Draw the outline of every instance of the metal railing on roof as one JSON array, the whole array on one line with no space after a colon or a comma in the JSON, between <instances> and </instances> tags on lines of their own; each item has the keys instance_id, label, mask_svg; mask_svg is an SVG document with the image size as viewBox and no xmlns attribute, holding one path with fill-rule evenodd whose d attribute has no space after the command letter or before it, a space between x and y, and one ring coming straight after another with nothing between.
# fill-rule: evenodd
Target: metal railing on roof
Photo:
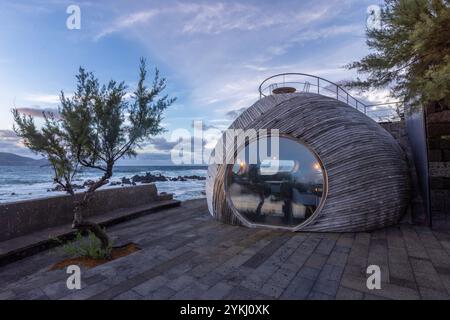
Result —
<instances>
[{"instance_id":1,"label":"metal railing on roof","mask_svg":"<svg viewBox=\"0 0 450 320\"><path fill-rule=\"evenodd\" d=\"M260 98L274 94L274 91L283 92L309 92L331 97L335 99L343 102L355 108L379 122L386 121L394 121L402 118L403 110L403 106L401 102L377 104L369 105L362 102L351 95L343 88L339 85L326 79L313 75L302 73L282 73L270 77L266 79L260 84L259 89Z\"/></svg>"}]
</instances>

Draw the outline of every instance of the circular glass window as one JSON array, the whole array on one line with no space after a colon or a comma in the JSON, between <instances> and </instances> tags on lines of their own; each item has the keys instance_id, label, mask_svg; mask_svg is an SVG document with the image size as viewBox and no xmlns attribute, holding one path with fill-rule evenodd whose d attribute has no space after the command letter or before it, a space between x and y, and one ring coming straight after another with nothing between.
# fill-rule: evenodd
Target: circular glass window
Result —
<instances>
[{"instance_id":1,"label":"circular glass window","mask_svg":"<svg viewBox=\"0 0 450 320\"><path fill-rule=\"evenodd\" d=\"M293 227L302 223L309 219L318 208L324 193L324 175L322 165L313 152L301 143L292 139L283 137L264 137L249 143L238 153L235 163L228 172L227 181L227 191L234 208L247 220L252 223L279 226Z\"/></svg>"}]
</instances>

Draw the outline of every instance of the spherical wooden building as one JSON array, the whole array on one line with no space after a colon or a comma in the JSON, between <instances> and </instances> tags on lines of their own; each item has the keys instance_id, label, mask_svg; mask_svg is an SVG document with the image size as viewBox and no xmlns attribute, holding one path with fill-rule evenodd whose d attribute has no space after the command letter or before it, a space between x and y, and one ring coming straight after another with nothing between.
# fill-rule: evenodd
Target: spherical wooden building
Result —
<instances>
[{"instance_id":1,"label":"spherical wooden building","mask_svg":"<svg viewBox=\"0 0 450 320\"><path fill-rule=\"evenodd\" d=\"M321 231L338 232L365 231L396 224L407 209L410 185L407 160L401 147L393 137L377 123L363 113L346 103L321 94L306 92L272 94L262 98L240 115L229 128L257 132L240 141L232 153L233 162L213 163L209 166L206 192L210 213L217 219L226 223L257 227L284 229L295 231ZM263 147L274 148L277 142L278 155L274 157L268 151L266 155L260 151ZM252 162L250 158L251 151L257 151L256 161ZM219 142L214 154L224 152L217 149L227 145ZM277 138L272 135L275 128L279 131Z\"/></svg>"}]
</instances>

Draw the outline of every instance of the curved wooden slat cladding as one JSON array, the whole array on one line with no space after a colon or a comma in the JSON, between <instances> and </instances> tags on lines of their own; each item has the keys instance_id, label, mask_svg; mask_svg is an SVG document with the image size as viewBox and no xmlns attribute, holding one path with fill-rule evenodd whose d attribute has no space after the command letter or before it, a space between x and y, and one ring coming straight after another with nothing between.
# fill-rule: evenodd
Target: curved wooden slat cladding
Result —
<instances>
[{"instance_id":1,"label":"curved wooden slat cladding","mask_svg":"<svg viewBox=\"0 0 450 320\"><path fill-rule=\"evenodd\" d=\"M316 152L322 162L327 178L325 197L322 208L313 218L293 230L341 232L365 231L383 227L397 223L406 210L409 200L410 181L406 156L396 140L383 128L367 116L344 103L322 95L307 93L294 93L269 96L258 101L237 118L230 128L235 129L279 129L280 134L288 135L303 142ZM208 171L207 190L208 205L212 216L226 223L253 226L249 222L237 216L225 191L227 168L231 165L211 164Z\"/></svg>"}]
</instances>

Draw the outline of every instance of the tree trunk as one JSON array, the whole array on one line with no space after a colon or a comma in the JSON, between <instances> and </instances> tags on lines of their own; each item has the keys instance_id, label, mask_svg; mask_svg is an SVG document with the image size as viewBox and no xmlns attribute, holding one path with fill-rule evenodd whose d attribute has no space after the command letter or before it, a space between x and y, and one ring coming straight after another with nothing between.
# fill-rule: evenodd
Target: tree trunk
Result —
<instances>
[{"instance_id":1,"label":"tree trunk","mask_svg":"<svg viewBox=\"0 0 450 320\"><path fill-rule=\"evenodd\" d=\"M265 201L265 197L264 192L265 191L259 190L258 194L260 199L260 201L257 207L256 211L256 215L259 216L261 215L261 211Z\"/></svg>"},{"instance_id":2,"label":"tree trunk","mask_svg":"<svg viewBox=\"0 0 450 320\"><path fill-rule=\"evenodd\" d=\"M95 223L90 221L84 220L82 212L86 209L88 202L83 202L83 201L77 205L74 211L74 219L72 224L72 228L80 231L81 232L86 231L90 231L100 240L101 244L101 249L107 252L110 245L110 239L106 233L99 225Z\"/></svg>"},{"instance_id":3,"label":"tree trunk","mask_svg":"<svg viewBox=\"0 0 450 320\"><path fill-rule=\"evenodd\" d=\"M89 189L85 192L83 197L81 201L77 204L74 210L74 219L72 224L72 228L81 231L90 231L100 240L101 244L101 249L107 252L110 245L110 240L106 232L97 224L83 219L83 213L87 208L94 195L96 189L97 189L104 185L111 176L112 174L112 164L103 177L89 187Z\"/></svg>"}]
</instances>

